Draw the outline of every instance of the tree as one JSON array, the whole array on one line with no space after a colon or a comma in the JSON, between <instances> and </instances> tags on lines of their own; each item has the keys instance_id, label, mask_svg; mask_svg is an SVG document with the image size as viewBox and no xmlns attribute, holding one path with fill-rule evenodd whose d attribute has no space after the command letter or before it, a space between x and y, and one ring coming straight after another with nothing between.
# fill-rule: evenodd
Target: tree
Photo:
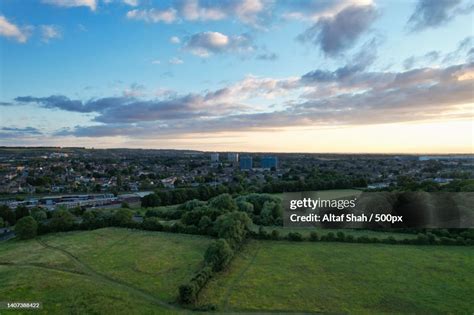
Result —
<instances>
[{"instance_id":1,"label":"tree","mask_svg":"<svg viewBox=\"0 0 474 315\"><path fill-rule=\"evenodd\" d=\"M133 213L131 210L123 208L121 208L114 213L113 218L114 223L120 226L125 226L131 223L132 221Z\"/></svg>"},{"instance_id":2,"label":"tree","mask_svg":"<svg viewBox=\"0 0 474 315\"><path fill-rule=\"evenodd\" d=\"M179 290L179 299L180 303L185 304L191 304L195 302L196 298L196 288L194 284L192 283L188 283L190 284L186 284L180 285Z\"/></svg>"},{"instance_id":3,"label":"tree","mask_svg":"<svg viewBox=\"0 0 474 315\"><path fill-rule=\"evenodd\" d=\"M32 212L31 216L38 222L40 222L47 219L47 215L45 211L37 209L38 210L32 211Z\"/></svg>"},{"instance_id":4,"label":"tree","mask_svg":"<svg viewBox=\"0 0 474 315\"><path fill-rule=\"evenodd\" d=\"M59 209L61 210L56 210L53 214L50 224L50 227L55 231L67 231L71 229L74 224L75 219L74 217L69 211L64 209Z\"/></svg>"},{"instance_id":5,"label":"tree","mask_svg":"<svg viewBox=\"0 0 474 315\"><path fill-rule=\"evenodd\" d=\"M159 218L155 217L148 217L146 218L145 218L142 224L143 229L153 231L161 231L163 230L163 226L160 221Z\"/></svg>"},{"instance_id":6,"label":"tree","mask_svg":"<svg viewBox=\"0 0 474 315\"><path fill-rule=\"evenodd\" d=\"M260 216L261 224L266 225L274 225L277 221L280 216L281 218L281 207L280 203L266 201L263 206L263 208L260 214Z\"/></svg>"},{"instance_id":7,"label":"tree","mask_svg":"<svg viewBox=\"0 0 474 315\"><path fill-rule=\"evenodd\" d=\"M239 246L245 238L248 231L252 222L246 213L237 211L224 214L218 217L215 224L215 227L219 238L227 239L231 244L234 249Z\"/></svg>"},{"instance_id":8,"label":"tree","mask_svg":"<svg viewBox=\"0 0 474 315\"><path fill-rule=\"evenodd\" d=\"M208 234L212 227L212 220L207 216L202 216L200 220L198 226L201 231L207 234Z\"/></svg>"},{"instance_id":9,"label":"tree","mask_svg":"<svg viewBox=\"0 0 474 315\"><path fill-rule=\"evenodd\" d=\"M303 241L303 238L301 234L297 232L292 232L288 233L288 239L291 241Z\"/></svg>"},{"instance_id":10,"label":"tree","mask_svg":"<svg viewBox=\"0 0 474 315\"><path fill-rule=\"evenodd\" d=\"M252 215L254 211L254 207L252 203L243 200L239 200L238 199L237 204L239 211L245 212L249 214L250 215Z\"/></svg>"},{"instance_id":11,"label":"tree","mask_svg":"<svg viewBox=\"0 0 474 315\"><path fill-rule=\"evenodd\" d=\"M21 239L29 239L33 238L37 235L38 225L34 218L30 216L26 216L18 220L18 221L15 226L15 232L17 236Z\"/></svg>"},{"instance_id":12,"label":"tree","mask_svg":"<svg viewBox=\"0 0 474 315\"><path fill-rule=\"evenodd\" d=\"M0 228L3 228L5 226L5 222L4 222L3 218L0 217Z\"/></svg>"},{"instance_id":13,"label":"tree","mask_svg":"<svg viewBox=\"0 0 474 315\"><path fill-rule=\"evenodd\" d=\"M231 211L235 211L238 209L235 201L231 196L230 194L226 193L213 198L209 200L209 204L210 206L220 210Z\"/></svg>"},{"instance_id":14,"label":"tree","mask_svg":"<svg viewBox=\"0 0 474 315\"><path fill-rule=\"evenodd\" d=\"M211 265L214 271L220 271L225 268L232 258L233 252L231 248L225 239L220 239L215 242L211 244L208 248L205 253L205 262Z\"/></svg>"},{"instance_id":15,"label":"tree","mask_svg":"<svg viewBox=\"0 0 474 315\"><path fill-rule=\"evenodd\" d=\"M14 212L6 205L0 205L0 217L3 218L3 219L6 225L7 224L14 225L16 222L16 217Z\"/></svg>"},{"instance_id":16,"label":"tree","mask_svg":"<svg viewBox=\"0 0 474 315\"><path fill-rule=\"evenodd\" d=\"M147 207L153 207L160 206L161 202L160 196L159 198L158 195L154 193L142 197L141 202L141 206L146 208Z\"/></svg>"},{"instance_id":17,"label":"tree","mask_svg":"<svg viewBox=\"0 0 474 315\"><path fill-rule=\"evenodd\" d=\"M15 212L16 220L22 219L20 218L31 215L29 210L26 206L20 205L15 209Z\"/></svg>"}]
</instances>

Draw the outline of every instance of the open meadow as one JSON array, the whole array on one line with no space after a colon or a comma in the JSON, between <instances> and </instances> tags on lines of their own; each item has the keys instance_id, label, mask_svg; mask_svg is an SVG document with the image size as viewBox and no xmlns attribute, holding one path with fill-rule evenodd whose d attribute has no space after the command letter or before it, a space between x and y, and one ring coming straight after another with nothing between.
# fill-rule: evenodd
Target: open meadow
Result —
<instances>
[{"instance_id":1,"label":"open meadow","mask_svg":"<svg viewBox=\"0 0 474 315\"><path fill-rule=\"evenodd\" d=\"M66 309L75 314L94 313L129 313L131 308L137 313L148 313L152 311L162 313L174 313L179 312L174 303L179 285L190 277L202 262L203 253L211 240L205 237L132 230L117 228L108 228L91 231L52 234L28 241L10 241L0 244L0 295L3 301L42 301L45 313L63 313Z\"/></svg>"},{"instance_id":2,"label":"open meadow","mask_svg":"<svg viewBox=\"0 0 474 315\"><path fill-rule=\"evenodd\" d=\"M211 281L201 295L201 304L214 304L221 311L281 312L340 313L369 313L373 314L390 313L418 313L422 314L455 313L471 314L474 310L474 247L442 246L428 246L365 244L252 241L233 261L228 270Z\"/></svg>"}]
</instances>

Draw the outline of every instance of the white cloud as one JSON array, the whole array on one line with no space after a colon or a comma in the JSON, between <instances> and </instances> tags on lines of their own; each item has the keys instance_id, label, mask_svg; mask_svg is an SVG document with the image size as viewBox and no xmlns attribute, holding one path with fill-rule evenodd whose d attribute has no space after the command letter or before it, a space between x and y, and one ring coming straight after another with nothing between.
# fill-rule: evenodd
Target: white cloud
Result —
<instances>
[{"instance_id":1,"label":"white cloud","mask_svg":"<svg viewBox=\"0 0 474 315\"><path fill-rule=\"evenodd\" d=\"M252 39L245 35L228 36L219 32L203 32L192 35L185 44L185 48L193 54L202 57L208 57L213 54L228 52L249 52L254 50Z\"/></svg>"},{"instance_id":2,"label":"white cloud","mask_svg":"<svg viewBox=\"0 0 474 315\"><path fill-rule=\"evenodd\" d=\"M138 0L123 0L123 4L124 3L130 6L134 6L134 7L138 6L139 2Z\"/></svg>"},{"instance_id":3,"label":"white cloud","mask_svg":"<svg viewBox=\"0 0 474 315\"><path fill-rule=\"evenodd\" d=\"M294 2L294 8L283 14L283 17L287 19L298 20L306 20L310 21L315 22L322 18L332 18L340 12L345 9L351 6L365 6L374 4L374 0L334 0L332 1L308 2Z\"/></svg>"},{"instance_id":4,"label":"white cloud","mask_svg":"<svg viewBox=\"0 0 474 315\"><path fill-rule=\"evenodd\" d=\"M168 62L171 64L177 65L179 64L183 64L184 62L183 60L175 57L171 58Z\"/></svg>"},{"instance_id":5,"label":"white cloud","mask_svg":"<svg viewBox=\"0 0 474 315\"><path fill-rule=\"evenodd\" d=\"M47 43L48 42L53 39L57 39L62 37L62 35L61 31L58 26L52 25L41 25L40 28L42 41Z\"/></svg>"},{"instance_id":6,"label":"white cloud","mask_svg":"<svg viewBox=\"0 0 474 315\"><path fill-rule=\"evenodd\" d=\"M90 8L90 10L95 11L97 7L97 0L43 0L43 3L45 3L62 7L80 7L82 6Z\"/></svg>"},{"instance_id":7,"label":"white cloud","mask_svg":"<svg viewBox=\"0 0 474 315\"><path fill-rule=\"evenodd\" d=\"M184 3L181 9L181 13L185 19L190 21L199 20L205 21L212 20L220 20L224 19L227 15L221 8L215 7L201 7L198 0L188 0L184 2Z\"/></svg>"},{"instance_id":8,"label":"white cloud","mask_svg":"<svg viewBox=\"0 0 474 315\"><path fill-rule=\"evenodd\" d=\"M159 60L153 60L151 63L156 65L161 64L161 61Z\"/></svg>"},{"instance_id":9,"label":"white cloud","mask_svg":"<svg viewBox=\"0 0 474 315\"><path fill-rule=\"evenodd\" d=\"M176 36L172 36L170 39L170 42L174 44L178 44L182 41Z\"/></svg>"},{"instance_id":10,"label":"white cloud","mask_svg":"<svg viewBox=\"0 0 474 315\"><path fill-rule=\"evenodd\" d=\"M16 25L8 21L4 16L0 16L0 36L11 38L21 43L25 43L27 40L29 35L26 29L22 29L20 28Z\"/></svg>"},{"instance_id":11,"label":"white cloud","mask_svg":"<svg viewBox=\"0 0 474 315\"><path fill-rule=\"evenodd\" d=\"M234 18L244 24L251 25L257 27L263 23L263 17L268 15L270 11L269 7L272 2L271 0L243 0L213 1L184 0L180 1L176 1L176 5L173 5L166 9L153 8L149 9L137 10L130 11L126 17L140 19L149 22L157 23L158 22L172 23L180 20L193 21L217 21L229 18ZM153 18L164 14L168 15L168 19L158 18Z\"/></svg>"},{"instance_id":12,"label":"white cloud","mask_svg":"<svg viewBox=\"0 0 474 315\"><path fill-rule=\"evenodd\" d=\"M163 22L168 24L174 22L177 18L177 14L176 10L172 8L164 10L161 10L152 8L153 9L148 9L139 10L141 9L136 9L129 11L126 15L128 19L141 20L150 23L154 23Z\"/></svg>"}]
</instances>

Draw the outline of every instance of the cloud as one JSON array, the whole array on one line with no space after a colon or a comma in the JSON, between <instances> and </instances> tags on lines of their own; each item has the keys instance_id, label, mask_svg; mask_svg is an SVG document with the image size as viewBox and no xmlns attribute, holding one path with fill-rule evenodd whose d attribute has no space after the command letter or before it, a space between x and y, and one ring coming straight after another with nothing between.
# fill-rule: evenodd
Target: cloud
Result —
<instances>
[{"instance_id":1,"label":"cloud","mask_svg":"<svg viewBox=\"0 0 474 315\"><path fill-rule=\"evenodd\" d=\"M352 79L356 75L361 73L374 63L377 58L377 48L380 43L375 37L373 39L365 43L357 53L353 55L346 65L340 67L332 71L317 69L304 74L301 78L303 82L311 83L320 82L318 83L331 82L336 82L341 83Z\"/></svg>"},{"instance_id":2,"label":"cloud","mask_svg":"<svg viewBox=\"0 0 474 315\"><path fill-rule=\"evenodd\" d=\"M49 4L61 7L83 7L81 6L87 7L91 10L94 11L96 10L98 1L96 0L42 0L43 3Z\"/></svg>"},{"instance_id":3,"label":"cloud","mask_svg":"<svg viewBox=\"0 0 474 315\"><path fill-rule=\"evenodd\" d=\"M133 83L127 88L123 91L123 96L126 97L137 97L144 96L145 94L145 90L146 90L145 86L137 83Z\"/></svg>"},{"instance_id":4,"label":"cloud","mask_svg":"<svg viewBox=\"0 0 474 315\"><path fill-rule=\"evenodd\" d=\"M302 34L298 36L298 40L305 42L311 42L320 47L327 56L334 56L338 55L345 50L352 47L362 34L367 31L376 18L377 14L374 6L369 5L363 6L350 6L344 9L332 17L324 17L319 19L313 26L309 28Z\"/></svg>"},{"instance_id":5,"label":"cloud","mask_svg":"<svg viewBox=\"0 0 474 315\"><path fill-rule=\"evenodd\" d=\"M350 6L362 6L373 5L373 0L332 0L330 1L289 1L284 3L289 7L282 13L283 19L309 21L314 23L323 18L332 18L340 12Z\"/></svg>"},{"instance_id":6,"label":"cloud","mask_svg":"<svg viewBox=\"0 0 474 315\"><path fill-rule=\"evenodd\" d=\"M23 128L11 127L4 127L0 128L0 139L11 139L29 137L42 135L42 132L37 129L38 128L28 127Z\"/></svg>"},{"instance_id":7,"label":"cloud","mask_svg":"<svg viewBox=\"0 0 474 315\"><path fill-rule=\"evenodd\" d=\"M131 6L135 7L139 5L139 0L123 0L123 3L128 5Z\"/></svg>"},{"instance_id":8,"label":"cloud","mask_svg":"<svg viewBox=\"0 0 474 315\"><path fill-rule=\"evenodd\" d=\"M151 98L139 93L125 93L121 96L107 97L84 100L71 99L63 95L54 95L47 97L24 96L15 98L15 103L0 105L7 106L27 104L79 113L88 113L92 119L89 124L59 131L56 135L86 137L124 136L135 138L153 138L188 134L239 131L277 130L283 127L302 127L339 126L458 119L469 119L472 115L472 86L474 82L474 63L467 62L443 67L421 67L403 71L371 71L376 54L373 40L367 42L359 51L347 60L347 64L334 69L315 69L298 77L276 78L248 76L242 80L211 91L206 90L199 93L178 94L165 89L157 91ZM130 85L131 92L143 90L139 84Z\"/></svg>"},{"instance_id":9,"label":"cloud","mask_svg":"<svg viewBox=\"0 0 474 315\"><path fill-rule=\"evenodd\" d=\"M228 36L218 32L202 32L193 35L186 41L184 48L193 54L202 57L208 57L213 54L220 54L229 52L236 53L243 53L250 52L254 50L252 39L247 35Z\"/></svg>"},{"instance_id":10,"label":"cloud","mask_svg":"<svg viewBox=\"0 0 474 315\"><path fill-rule=\"evenodd\" d=\"M154 59L151 63L155 65L161 64L161 61L157 59L155 61Z\"/></svg>"},{"instance_id":11,"label":"cloud","mask_svg":"<svg viewBox=\"0 0 474 315\"><path fill-rule=\"evenodd\" d=\"M208 1L190 0L185 0L180 2L179 9L180 13L185 20L194 21L213 21L222 20L230 17L234 17L241 22L248 25L259 26L264 20L264 18L268 12L268 8L271 4L271 1L263 0L238 0L218 1L212 2Z\"/></svg>"},{"instance_id":12,"label":"cloud","mask_svg":"<svg viewBox=\"0 0 474 315\"><path fill-rule=\"evenodd\" d=\"M257 27L261 27L268 17L270 13L268 9L273 2L269 0L237 0L215 1L181 0L165 9L161 9L155 8L139 10L132 10L127 13L127 17L138 19L154 23L162 22L169 23L178 22L179 20L192 21L216 21L233 18L246 25Z\"/></svg>"},{"instance_id":13,"label":"cloud","mask_svg":"<svg viewBox=\"0 0 474 315\"><path fill-rule=\"evenodd\" d=\"M46 43L53 39L58 39L62 37L62 33L59 27L55 25L42 25L40 26L41 36L41 40Z\"/></svg>"},{"instance_id":14,"label":"cloud","mask_svg":"<svg viewBox=\"0 0 474 315\"><path fill-rule=\"evenodd\" d=\"M173 35L170 39L170 43L174 44L178 44L182 41L178 38L180 37L174 36Z\"/></svg>"},{"instance_id":15,"label":"cloud","mask_svg":"<svg viewBox=\"0 0 474 315\"><path fill-rule=\"evenodd\" d=\"M182 64L185 62L181 59L176 57L172 57L174 58L169 59L168 63L170 64L177 65Z\"/></svg>"},{"instance_id":16,"label":"cloud","mask_svg":"<svg viewBox=\"0 0 474 315\"><path fill-rule=\"evenodd\" d=\"M0 15L0 36L1 36L13 39L20 43L24 43L28 40L29 34L28 29L26 28L21 28L11 22L7 20L5 16Z\"/></svg>"},{"instance_id":17,"label":"cloud","mask_svg":"<svg viewBox=\"0 0 474 315\"><path fill-rule=\"evenodd\" d=\"M474 36L468 36L459 42L457 48L453 51L449 53L444 56L443 61L444 63L448 63L459 62L466 59L466 57L469 61L472 56L472 52L474 48Z\"/></svg>"},{"instance_id":18,"label":"cloud","mask_svg":"<svg viewBox=\"0 0 474 315\"><path fill-rule=\"evenodd\" d=\"M256 56L256 59L260 60L269 61L274 61L278 59L278 55L275 53L266 52L261 54L260 54Z\"/></svg>"},{"instance_id":19,"label":"cloud","mask_svg":"<svg viewBox=\"0 0 474 315\"><path fill-rule=\"evenodd\" d=\"M127 12L126 17L129 19L137 20L141 20L150 23L154 23L163 22L168 24L172 23L177 20L177 11L173 8L162 10L153 8L151 9L135 9Z\"/></svg>"},{"instance_id":20,"label":"cloud","mask_svg":"<svg viewBox=\"0 0 474 315\"><path fill-rule=\"evenodd\" d=\"M405 69L410 69L421 64L425 64L430 65L434 62L438 60L442 54L438 51L431 51L422 56L416 57L417 56L412 56L408 58L403 61L403 65Z\"/></svg>"},{"instance_id":21,"label":"cloud","mask_svg":"<svg viewBox=\"0 0 474 315\"><path fill-rule=\"evenodd\" d=\"M146 105L144 111L136 111L140 116L134 115L135 120L129 122L116 116L104 124L92 126L79 126L63 134L81 137L108 136L128 136L134 138L155 138L188 134L242 131L259 131L278 130L283 127L314 127L358 125L407 122L414 121L427 121L441 119L465 119L471 109L464 106L472 101L472 85L474 81L474 75L466 76L474 73L474 64L464 64L441 69L418 69L406 72L392 73L389 79L383 79L384 83L377 88L361 90L356 93L346 93L335 95L320 95L290 103L285 109L254 112L227 111L210 113L214 107L208 107L202 111L189 111L190 106L181 97L162 105ZM198 104L208 97L215 97L224 91L217 91L211 95L191 97L191 104L198 100ZM270 91L275 88L274 82L270 84L264 84L259 87ZM302 87L296 82L292 83L297 83L284 88L295 89ZM164 118L171 113L172 120ZM133 104L137 108L143 108L138 104ZM384 74L375 72L375 76ZM173 108L171 112L166 111Z\"/></svg>"},{"instance_id":22,"label":"cloud","mask_svg":"<svg viewBox=\"0 0 474 315\"><path fill-rule=\"evenodd\" d=\"M421 31L430 28L435 28L443 25L450 21L458 15L461 14L466 14L472 11L474 5L461 6L462 0L438 0L434 1L430 0L419 0L413 13L410 17L407 23L408 26L411 31Z\"/></svg>"}]
</instances>

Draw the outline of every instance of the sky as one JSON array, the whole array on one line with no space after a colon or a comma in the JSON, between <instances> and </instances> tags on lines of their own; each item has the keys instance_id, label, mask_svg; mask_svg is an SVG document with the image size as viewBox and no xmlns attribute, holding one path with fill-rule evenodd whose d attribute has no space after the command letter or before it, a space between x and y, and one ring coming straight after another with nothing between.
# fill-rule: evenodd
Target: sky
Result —
<instances>
[{"instance_id":1,"label":"sky","mask_svg":"<svg viewBox=\"0 0 474 315\"><path fill-rule=\"evenodd\" d=\"M116 147L224 151L371 153L474 153L474 2L466 0L285 0L170 0L0 0L0 146L80 146L102 148Z\"/></svg>"}]
</instances>

